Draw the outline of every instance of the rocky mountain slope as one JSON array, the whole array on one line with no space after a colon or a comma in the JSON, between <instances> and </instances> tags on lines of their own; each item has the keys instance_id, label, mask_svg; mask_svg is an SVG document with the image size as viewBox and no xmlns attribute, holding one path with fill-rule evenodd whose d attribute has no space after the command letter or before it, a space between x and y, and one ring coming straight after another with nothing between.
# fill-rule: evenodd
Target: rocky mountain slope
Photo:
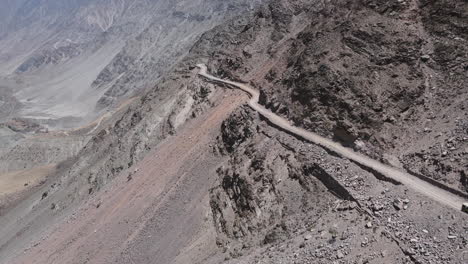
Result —
<instances>
[{"instance_id":1,"label":"rocky mountain slope","mask_svg":"<svg viewBox=\"0 0 468 264\"><path fill-rule=\"evenodd\" d=\"M249 109L239 109L222 124L219 151L230 158L218 170L218 185L210 193L214 223L218 234L217 242L228 254L226 263L415 263L458 263L466 258L464 239L455 242L454 229L466 234L466 225L462 224L466 216L449 212L447 217L437 216L446 209L410 191L404 186L380 180L378 176L365 170L354 163L334 155L317 146L308 144L269 125ZM443 238L443 242L437 242L436 237Z\"/></svg>"},{"instance_id":2,"label":"rocky mountain slope","mask_svg":"<svg viewBox=\"0 0 468 264\"><path fill-rule=\"evenodd\" d=\"M468 10L465 1L341 1L334 3L327 1L276 1L249 17L244 17L207 34L197 47L203 53L214 58L210 61L211 69L221 75L250 82L262 92L262 103L279 114L293 120L295 124L342 142L371 156L379 158L395 166L404 167L415 173L424 175L466 192L467 148L467 103L466 75Z\"/></svg>"},{"instance_id":3,"label":"rocky mountain slope","mask_svg":"<svg viewBox=\"0 0 468 264\"><path fill-rule=\"evenodd\" d=\"M464 123L466 90L461 86L466 77L462 72L466 56L465 33L465 3L458 1L321 1L279 0L270 2L254 12L246 13L203 34L186 56L172 57L174 65L138 97L121 106L108 117L76 130L46 134L69 139L84 137L85 146L57 165L39 185L29 190L26 196L0 209L0 263L365 263L464 263L467 259L467 215L447 208L396 183L383 180L379 175L322 148L303 141L271 125L242 103L247 101L246 94L207 82L197 75L196 63L206 63L215 76L249 82L263 93L261 103L300 126L329 137L396 166L404 166L430 177L440 176L443 183L463 191L462 172L466 167L466 127ZM92 86L110 88L99 104L104 107L142 83L124 81L145 76L139 65L150 65L150 72L158 72L159 63L149 64L146 56L138 61L131 59L161 49L149 35L160 31L154 27L137 42L129 41ZM0 135L12 140L11 131L33 127L19 120L5 126ZM438 41L455 47L452 52L441 55L431 46ZM454 56L458 56L444 63L436 56ZM202 20L197 16L188 16L189 21ZM51 145L51 156L60 156ZM160 36L172 35L170 28ZM186 16L176 11L175 17Z\"/></svg>"}]
</instances>

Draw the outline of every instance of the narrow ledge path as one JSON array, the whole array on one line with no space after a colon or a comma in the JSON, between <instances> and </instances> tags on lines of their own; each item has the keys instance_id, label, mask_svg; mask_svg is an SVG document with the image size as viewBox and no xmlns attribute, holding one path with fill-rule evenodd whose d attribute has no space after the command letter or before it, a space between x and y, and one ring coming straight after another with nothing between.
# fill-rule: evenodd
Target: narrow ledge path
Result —
<instances>
[{"instance_id":1,"label":"narrow ledge path","mask_svg":"<svg viewBox=\"0 0 468 264\"><path fill-rule=\"evenodd\" d=\"M258 103L260 94L258 91L244 84L218 78L208 74L206 65L202 64L196 65L200 70L198 74L212 81L227 84L238 88L248 93L251 97L248 103L250 107L264 117L273 124L305 140L323 147L329 150L355 162L361 165L377 172L388 178L398 182L417 192L422 194L433 200L451 208L455 210L460 211L465 200L461 197L435 186L404 171L391 167L380 162L358 153L335 142L312 132L307 131L301 128L293 126L289 121L275 114Z\"/></svg>"}]
</instances>

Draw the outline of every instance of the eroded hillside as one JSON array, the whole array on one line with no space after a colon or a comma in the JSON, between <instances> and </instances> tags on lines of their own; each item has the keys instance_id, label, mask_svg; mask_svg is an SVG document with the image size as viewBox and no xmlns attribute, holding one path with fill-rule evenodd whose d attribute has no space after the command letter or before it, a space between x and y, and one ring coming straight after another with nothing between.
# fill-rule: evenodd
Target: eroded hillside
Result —
<instances>
[{"instance_id":1,"label":"eroded hillside","mask_svg":"<svg viewBox=\"0 0 468 264\"><path fill-rule=\"evenodd\" d=\"M189 2L160 0L150 1L130 1L116 0L90 1L86 0L68 1L45 0L41 1L4 1L0 38L0 173L11 173L74 160L91 138L107 125L113 124L129 104L140 99L147 89L156 94L160 89L153 89L163 75L183 58L191 46L203 32L239 13L251 10L262 1L193 1ZM177 103L184 104L188 97L184 86L173 85L163 94L158 94L159 110L148 123L152 123L147 130L151 133L178 107ZM132 152L145 148L132 141ZM184 117L176 120L177 126L184 122ZM196 100L187 103L188 110ZM135 160L133 153L129 153L130 159ZM139 138L134 141L147 141ZM105 150L104 145L99 148Z\"/></svg>"},{"instance_id":2,"label":"eroded hillside","mask_svg":"<svg viewBox=\"0 0 468 264\"><path fill-rule=\"evenodd\" d=\"M377 172L294 135L274 125L247 105L248 97L243 92L199 76L195 65L205 62L216 77L247 83L261 92L260 103L298 126L318 133L396 167L404 167L437 180L455 190L466 192L466 160L467 150L465 69L466 53L466 3L461 1L324 1L279 0L270 2L251 13L245 13L204 33L187 54L163 55L175 66L160 72L161 65L153 60L154 52L165 51L159 40L169 38L179 30L171 23L166 31L151 26L125 45L100 74L92 86L109 88L100 102L101 108L116 103L118 97L143 84L149 73L162 74L141 95L123 104L103 118L78 129L45 134L68 141L83 137L86 145L70 155L69 148L47 148L48 157L70 157L54 167L40 170L42 183L28 190L25 196L0 210L0 263L329 263L464 263L467 259L467 215L438 203L395 181L391 181ZM183 20L192 42L197 32L192 23L204 23L204 16L195 12L206 7L188 4L170 15ZM43 129L19 119L2 127L1 136L11 142L18 140L11 131ZM28 169L2 178L7 180L16 175L28 183ZM42 157L32 152L28 157L39 164ZM17 153L26 153L27 147L17 147ZM41 138L33 144L45 146ZM10 152L5 157L16 159Z\"/></svg>"},{"instance_id":3,"label":"eroded hillside","mask_svg":"<svg viewBox=\"0 0 468 264\"><path fill-rule=\"evenodd\" d=\"M243 17L206 34L195 50L214 58L210 62L212 71L220 75L249 82L262 92L261 103L302 127L342 142L369 155L383 160L397 167L403 167L415 173L424 175L466 192L467 158L467 105L466 73L467 47L466 43L467 5L462 1L339 1L335 4L328 1L276 1L249 17Z\"/></svg>"}]
</instances>

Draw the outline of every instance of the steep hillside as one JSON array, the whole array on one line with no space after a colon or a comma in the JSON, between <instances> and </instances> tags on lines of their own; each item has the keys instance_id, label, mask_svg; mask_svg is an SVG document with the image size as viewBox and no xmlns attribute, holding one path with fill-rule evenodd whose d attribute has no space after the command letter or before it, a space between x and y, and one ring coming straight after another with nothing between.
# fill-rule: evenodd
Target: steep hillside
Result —
<instances>
[{"instance_id":1,"label":"steep hillside","mask_svg":"<svg viewBox=\"0 0 468 264\"><path fill-rule=\"evenodd\" d=\"M110 181L120 172L143 158L147 152L184 123L188 117L202 111L207 103L207 90L201 91L197 85L159 78L182 58L190 47L204 31L241 12L251 10L259 1L167 1L163 0L145 1L57 1L53 0L33 1L4 1L2 6L0 45L0 177L2 185L15 186L15 191L0 190L0 216L4 216L12 209L11 215L24 217L30 220L11 228L12 232L25 228L30 222L39 217L52 217L42 206L32 211L31 202L45 193L61 201L63 208L71 204L77 205ZM35 173L45 167L52 168L39 175ZM20 201L33 195L24 204ZM181 78L180 73L171 78ZM5 241L12 238L5 234ZM45 231L39 227L38 232Z\"/></svg>"},{"instance_id":2,"label":"steep hillside","mask_svg":"<svg viewBox=\"0 0 468 264\"><path fill-rule=\"evenodd\" d=\"M146 89L152 89L162 76L186 54L189 48L203 32L239 13L250 10L262 1L222 1L218 0L180 1L157 0L151 1L98 0L94 1L83 0L69 1L46 0L38 1L4 1L0 2L4 6L0 39L0 173L6 173L59 163L75 157L88 142L109 120L111 116L120 114L126 106L144 94ZM173 85L172 91L153 95L163 102L160 107L161 118L148 121L154 128L173 111L173 103L186 98L178 98L183 87ZM179 117L178 123L184 123Z\"/></svg>"},{"instance_id":3,"label":"steep hillside","mask_svg":"<svg viewBox=\"0 0 468 264\"><path fill-rule=\"evenodd\" d=\"M467 149L468 145L467 116L468 91L466 87L468 6L465 1L340 1L333 3L326 1L276 1L258 11L253 17L244 17L207 34L194 50L212 58L210 62L211 69L219 75L248 81L262 92L261 103L300 126L327 136L398 167L404 167L415 173L424 175L461 190L467 191Z\"/></svg>"},{"instance_id":4,"label":"steep hillside","mask_svg":"<svg viewBox=\"0 0 468 264\"><path fill-rule=\"evenodd\" d=\"M1 235L0 242L0 260L9 259L29 245L30 242L47 235L54 224L62 223L64 217L69 217L84 203L94 196L103 194L103 188L114 182L117 176L121 180L131 179L140 165L136 165L152 150L158 149L161 143L169 140L183 127L186 121L201 115L223 98L222 91L216 91L213 85L208 86L196 76L192 66L200 59L188 57L177 66L176 70L167 75L141 97L135 100L102 122L92 134L87 134L88 129L72 132L66 137L61 133L52 134L50 138L60 144L56 137L70 140L82 136L88 139L87 144L68 159L58 164L56 169L39 186L35 186L29 195L14 204L0 208ZM58 154L65 158L72 145L67 143L67 147L44 149L42 153L51 158ZM3 155L6 164L17 156L9 154ZM37 153L31 163L37 161ZM170 177L178 177L181 175L176 173ZM208 128L216 132L216 127ZM143 209L148 205L142 203ZM147 176L154 177L155 173ZM233 103L227 99L226 103ZM162 168L158 166L155 171ZM127 210L120 213L126 214ZM35 144L40 145L36 140ZM115 243L123 242L119 240Z\"/></svg>"},{"instance_id":5,"label":"steep hillside","mask_svg":"<svg viewBox=\"0 0 468 264\"><path fill-rule=\"evenodd\" d=\"M44 73L55 67L64 69L85 58L79 69L87 68L91 59L103 67L88 80L99 111L115 105L107 114L82 127L54 132L44 130L49 123L18 117L0 127L0 139L15 147L0 148L1 161L15 169L26 166L26 170L2 173L0 183L20 190L20 198L0 196L0 264L105 263L179 263L466 263L467 215L435 201L398 182L390 180L373 170L278 127L246 105L247 95L233 88L201 77L195 65L205 62L216 77L247 83L261 91L260 103L298 126L333 139L376 159L432 177L451 188L466 192L467 119L466 64L466 3L462 1L380 1L274 0L248 13L249 1L167 1L167 9L151 10L152 21L122 43L112 42L112 25L101 42L100 55L113 52L113 56L93 57L80 53L64 60L14 73L19 79ZM120 102L134 90L141 89L135 98ZM136 1L146 7L160 1ZM108 24L91 19L102 30ZM237 17L225 22L223 12ZM103 3L128 3L124 1L108 1ZM98 1L91 1L94 11ZM30 161L24 163L16 154ZM47 144L48 139L60 145ZM30 163L40 168L27 168ZM107 44L119 47L111 50Z\"/></svg>"}]
</instances>

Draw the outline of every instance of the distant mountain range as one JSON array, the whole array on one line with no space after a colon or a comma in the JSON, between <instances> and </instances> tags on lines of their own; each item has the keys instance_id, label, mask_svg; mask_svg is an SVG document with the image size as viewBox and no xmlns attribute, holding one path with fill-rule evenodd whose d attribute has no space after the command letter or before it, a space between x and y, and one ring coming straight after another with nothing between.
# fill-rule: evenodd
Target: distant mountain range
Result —
<instances>
[{"instance_id":1,"label":"distant mountain range","mask_svg":"<svg viewBox=\"0 0 468 264\"><path fill-rule=\"evenodd\" d=\"M84 0L62 1L58 0L22 1L1 0L0 16L0 83L4 88L0 96L16 98L20 103L16 105L15 116L39 120L51 127L74 127L87 121L118 103L123 98L153 83L183 56L202 33L235 15L255 7L260 1L235 1L213 0L208 1L138 0L134 1L124 0Z\"/></svg>"}]
</instances>

